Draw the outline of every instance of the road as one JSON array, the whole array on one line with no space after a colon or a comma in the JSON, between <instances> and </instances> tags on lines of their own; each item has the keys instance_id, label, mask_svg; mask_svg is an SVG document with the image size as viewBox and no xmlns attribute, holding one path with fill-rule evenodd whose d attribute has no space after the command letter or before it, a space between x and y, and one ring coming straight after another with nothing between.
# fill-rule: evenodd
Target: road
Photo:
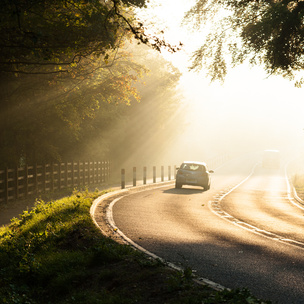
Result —
<instances>
[{"instance_id":1,"label":"road","mask_svg":"<svg viewBox=\"0 0 304 304\"><path fill-rule=\"evenodd\" d=\"M116 226L125 236L150 252L170 262L183 267L191 267L198 277L206 278L228 288L237 288L246 287L257 297L277 303L304 303L304 211L290 202L287 195L287 188L283 168L279 170L267 170L256 164L260 157L248 155L240 159L234 160L215 170L210 191L205 191L198 187L185 186L181 189L175 189L173 184L124 196L116 202L112 209L112 216Z\"/></svg>"}]
</instances>

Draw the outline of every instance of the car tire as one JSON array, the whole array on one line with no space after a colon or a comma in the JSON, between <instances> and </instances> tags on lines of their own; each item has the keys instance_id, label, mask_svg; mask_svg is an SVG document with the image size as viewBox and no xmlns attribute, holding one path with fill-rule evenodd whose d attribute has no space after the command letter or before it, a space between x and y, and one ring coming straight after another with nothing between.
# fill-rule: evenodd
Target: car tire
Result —
<instances>
[{"instance_id":1,"label":"car tire","mask_svg":"<svg viewBox=\"0 0 304 304\"><path fill-rule=\"evenodd\" d=\"M182 188L182 184L177 182L175 184L175 188L178 189Z\"/></svg>"},{"instance_id":2,"label":"car tire","mask_svg":"<svg viewBox=\"0 0 304 304\"><path fill-rule=\"evenodd\" d=\"M206 190L206 191L210 189L210 184L203 186L204 190Z\"/></svg>"}]
</instances>

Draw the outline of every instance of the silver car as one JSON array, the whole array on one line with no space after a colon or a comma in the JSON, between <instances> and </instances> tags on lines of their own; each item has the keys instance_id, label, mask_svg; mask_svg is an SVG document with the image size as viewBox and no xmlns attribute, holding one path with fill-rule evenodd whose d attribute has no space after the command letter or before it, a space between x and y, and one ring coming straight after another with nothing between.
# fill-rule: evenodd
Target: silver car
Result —
<instances>
[{"instance_id":1,"label":"silver car","mask_svg":"<svg viewBox=\"0 0 304 304\"><path fill-rule=\"evenodd\" d=\"M213 170L209 170L204 162L188 161L184 161L178 169L176 176L175 187L176 188L180 188L184 185L189 185L200 186L204 188L204 190L206 190L210 189L210 184L211 180L210 177L210 173L214 173L214 171Z\"/></svg>"}]
</instances>

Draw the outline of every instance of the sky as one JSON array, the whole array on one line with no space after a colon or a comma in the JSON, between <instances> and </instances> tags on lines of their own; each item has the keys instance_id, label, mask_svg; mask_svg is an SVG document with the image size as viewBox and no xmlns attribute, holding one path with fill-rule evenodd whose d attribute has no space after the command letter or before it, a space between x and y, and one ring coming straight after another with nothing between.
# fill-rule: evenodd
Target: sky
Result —
<instances>
[{"instance_id":1,"label":"sky","mask_svg":"<svg viewBox=\"0 0 304 304\"><path fill-rule=\"evenodd\" d=\"M180 88L184 94L183 106L187 114L188 128L180 137L180 141L176 143L176 147L192 147L182 151L184 158L193 159L198 157L208 147L211 153L219 153L227 151L234 153L238 151L245 152L252 150L276 149L285 150L304 151L304 122L303 118L304 110L303 88L296 88L292 82L277 76L268 76L260 66L252 67L243 65L229 71L224 84L216 83L210 83L203 70L199 73L189 72L190 58L193 51L201 44L201 34L181 26L180 24L185 13L195 1L191 0L151 0L149 8L142 16L157 23L159 28L165 29L166 40L175 45L180 41L184 44L183 50L174 54L162 52L163 56L180 69L183 74L180 81Z\"/></svg>"}]
</instances>

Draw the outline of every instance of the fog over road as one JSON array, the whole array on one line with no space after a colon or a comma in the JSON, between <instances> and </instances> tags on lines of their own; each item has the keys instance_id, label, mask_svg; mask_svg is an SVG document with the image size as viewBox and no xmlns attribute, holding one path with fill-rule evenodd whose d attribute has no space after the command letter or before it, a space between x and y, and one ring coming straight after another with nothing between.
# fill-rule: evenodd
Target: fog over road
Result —
<instances>
[{"instance_id":1,"label":"fog over road","mask_svg":"<svg viewBox=\"0 0 304 304\"><path fill-rule=\"evenodd\" d=\"M255 296L271 300L275 303L304 303L304 247L294 245L291 240L304 243L304 211L291 203L287 196L287 188L283 167L279 170L267 170L256 164L260 160L258 156L249 155L240 159L233 160L214 171L211 188L208 192L198 187L185 186L181 189L175 189L174 184L125 196L118 200L113 207L113 218L116 226L129 238L147 250L165 259L178 265L191 267L199 277L207 278L228 288L248 287ZM237 222L260 229L261 234L240 226ZM250 175L248 179L223 198L224 194ZM224 217L228 213L231 217Z\"/></svg>"}]
</instances>

